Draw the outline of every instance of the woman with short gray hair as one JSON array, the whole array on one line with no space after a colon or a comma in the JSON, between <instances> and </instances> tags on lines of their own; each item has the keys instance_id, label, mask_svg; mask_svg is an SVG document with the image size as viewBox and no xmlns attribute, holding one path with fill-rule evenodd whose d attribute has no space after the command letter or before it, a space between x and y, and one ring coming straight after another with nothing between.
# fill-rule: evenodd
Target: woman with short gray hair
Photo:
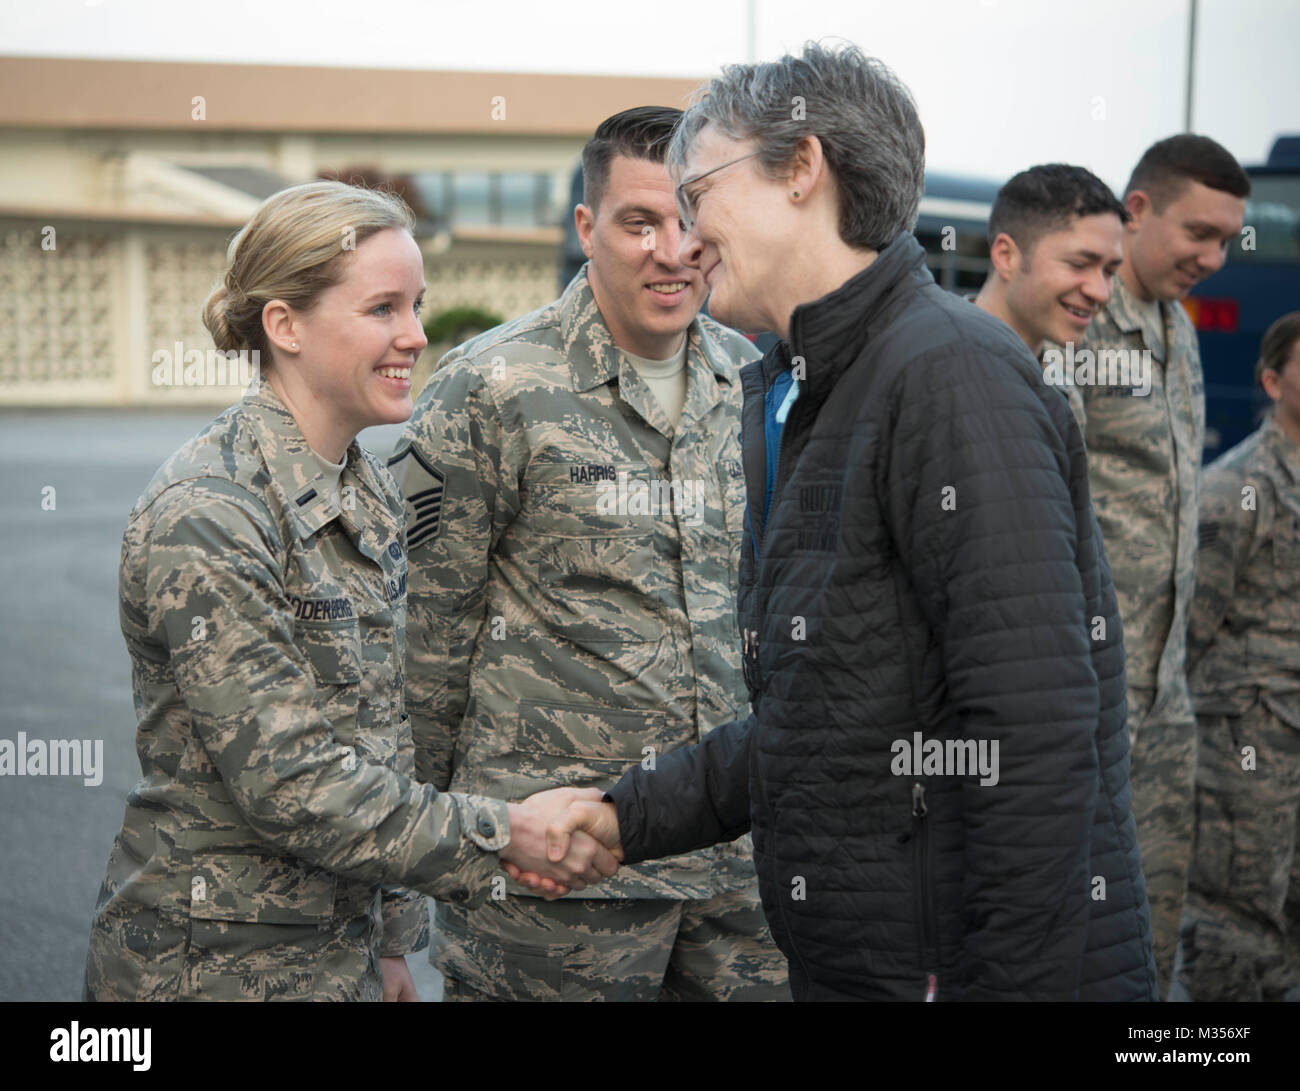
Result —
<instances>
[{"instance_id":1,"label":"woman with short gray hair","mask_svg":"<svg viewBox=\"0 0 1300 1091\"><path fill-rule=\"evenodd\" d=\"M557 848L576 827L621 844L630 863L734 838L752 828L763 906L798 999L1156 1000L1148 906L1130 803L1123 650L1115 593L1089 497L1085 445L1064 396L1043 383L1037 362L1011 328L936 286L911 231L923 182L924 137L910 93L885 66L854 49L808 45L801 56L723 70L685 115L669 155L677 173L684 262L703 271L714 317L746 330L769 329L783 338L761 362L743 367L742 445L749 500L737 606L753 714L659 759L655 771L631 768L602 802L576 802L548 834Z\"/></svg>"},{"instance_id":2,"label":"woman with short gray hair","mask_svg":"<svg viewBox=\"0 0 1300 1091\"><path fill-rule=\"evenodd\" d=\"M781 261L781 276L761 276L769 263L753 266L746 260L734 270L725 260L712 268L710 313L741 329L767 329L784 336L785 319L796 304L818 298L870 263L877 252L914 227L924 183L924 133L910 92L884 64L853 47L836 52L810 42L801 57L787 56L769 65L732 65L708 85L681 119L666 157L678 180L679 211L685 224L694 225L697 204L716 191L716 203L732 208L723 170L731 165L710 152L727 145L748 149L750 180L767 184L744 189L746 202L758 198L758 204L736 209L771 261ZM762 285L757 299L749 294Z\"/></svg>"},{"instance_id":3,"label":"woman with short gray hair","mask_svg":"<svg viewBox=\"0 0 1300 1091\"><path fill-rule=\"evenodd\" d=\"M815 135L844 199L841 204L840 235L847 245L880 250L901 232L913 229L924 184L925 137L911 93L883 63L852 47L837 53L810 42L803 55L760 66L735 65L724 70L680 121L667 153L669 164L681 168L692 143L706 124L735 139L756 139L759 166L771 178L781 178L807 135Z\"/></svg>"}]
</instances>

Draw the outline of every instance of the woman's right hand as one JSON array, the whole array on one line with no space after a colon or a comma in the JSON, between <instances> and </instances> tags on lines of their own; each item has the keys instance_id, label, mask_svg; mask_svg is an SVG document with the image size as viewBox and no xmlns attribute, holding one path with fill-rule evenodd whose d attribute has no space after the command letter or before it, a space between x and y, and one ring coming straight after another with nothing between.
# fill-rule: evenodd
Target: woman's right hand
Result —
<instances>
[{"instance_id":1,"label":"woman's right hand","mask_svg":"<svg viewBox=\"0 0 1300 1091\"><path fill-rule=\"evenodd\" d=\"M548 830L574 801L599 802L604 794L598 789L558 788L537 793L522 803L509 803L510 843L499 853L508 873L517 880L526 875L534 881L527 883L549 899L559 897L571 890L578 891L616 873L623 852L618 845L607 846L582 830L575 830L560 858L554 861L548 858Z\"/></svg>"}]
</instances>

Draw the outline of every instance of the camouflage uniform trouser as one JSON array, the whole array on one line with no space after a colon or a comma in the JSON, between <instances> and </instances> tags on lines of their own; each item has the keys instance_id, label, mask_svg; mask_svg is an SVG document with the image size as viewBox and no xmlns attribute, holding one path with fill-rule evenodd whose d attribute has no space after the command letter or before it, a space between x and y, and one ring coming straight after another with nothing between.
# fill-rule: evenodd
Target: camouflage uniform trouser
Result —
<instances>
[{"instance_id":1,"label":"camouflage uniform trouser","mask_svg":"<svg viewBox=\"0 0 1300 1091\"><path fill-rule=\"evenodd\" d=\"M1200 764L1197 777L1195 845L1184 923L1179 982L1193 1001L1279 1000L1291 989L1291 999L1300 999L1300 857L1297 853L1297 816L1300 811L1300 732L1282 721L1261 701L1241 716L1204 715L1199 718Z\"/></svg>"},{"instance_id":2,"label":"camouflage uniform trouser","mask_svg":"<svg viewBox=\"0 0 1300 1091\"><path fill-rule=\"evenodd\" d=\"M699 901L566 899L554 901L510 895L471 911L438 902L430 959L445 977L444 1000L677 1001L790 1001L786 961L771 939L755 886Z\"/></svg>"},{"instance_id":3,"label":"camouflage uniform trouser","mask_svg":"<svg viewBox=\"0 0 1300 1091\"><path fill-rule=\"evenodd\" d=\"M1133 808L1150 906L1153 943L1161 999L1168 996L1178 943L1190 861L1197 757L1197 727L1189 700L1169 702L1165 714L1150 716L1154 692L1130 687L1128 725L1130 740Z\"/></svg>"}]
</instances>

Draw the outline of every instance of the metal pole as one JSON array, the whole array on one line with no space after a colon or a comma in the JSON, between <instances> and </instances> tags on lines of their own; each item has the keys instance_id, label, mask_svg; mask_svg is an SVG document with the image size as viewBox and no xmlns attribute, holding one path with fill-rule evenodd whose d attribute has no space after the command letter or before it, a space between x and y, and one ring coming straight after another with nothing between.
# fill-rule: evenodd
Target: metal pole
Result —
<instances>
[{"instance_id":1,"label":"metal pole","mask_svg":"<svg viewBox=\"0 0 1300 1091\"><path fill-rule=\"evenodd\" d=\"M1184 131L1190 133L1192 129L1195 55L1198 0L1189 0L1189 18L1184 121Z\"/></svg>"}]
</instances>

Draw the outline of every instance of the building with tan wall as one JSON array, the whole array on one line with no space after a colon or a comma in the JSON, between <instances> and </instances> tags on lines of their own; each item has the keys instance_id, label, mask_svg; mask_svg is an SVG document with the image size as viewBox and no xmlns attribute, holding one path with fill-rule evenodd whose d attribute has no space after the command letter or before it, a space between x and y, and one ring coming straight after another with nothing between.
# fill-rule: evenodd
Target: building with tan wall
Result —
<instances>
[{"instance_id":1,"label":"building with tan wall","mask_svg":"<svg viewBox=\"0 0 1300 1091\"><path fill-rule=\"evenodd\" d=\"M602 118L635 104L685 105L696 80L112 61L0 57L0 405L108 405L231 404L243 392L238 383L161 383L158 361L213 349L198 315L219 274L228 240L261 200L278 189L332 172L360 169L413 177L429 214L422 237L427 285L426 315L468 305L510 319L555 297L562 223L569 215L569 178L582 145Z\"/></svg>"}]
</instances>

